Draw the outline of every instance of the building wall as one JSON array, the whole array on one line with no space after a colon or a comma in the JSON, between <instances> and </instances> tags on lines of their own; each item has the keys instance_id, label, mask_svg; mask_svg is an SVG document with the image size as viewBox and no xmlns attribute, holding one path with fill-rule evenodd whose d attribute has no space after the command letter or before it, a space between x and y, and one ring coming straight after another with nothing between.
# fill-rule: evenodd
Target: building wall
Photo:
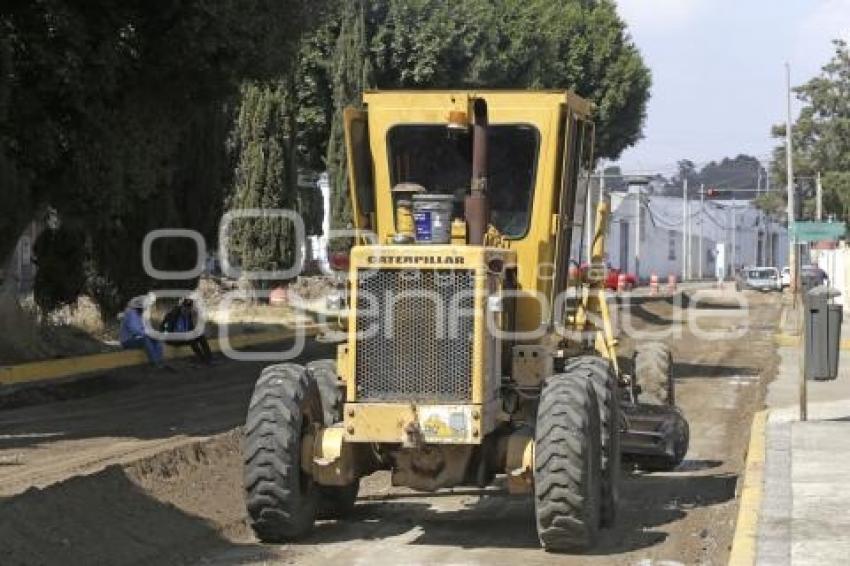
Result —
<instances>
[{"instance_id":1,"label":"building wall","mask_svg":"<svg viewBox=\"0 0 850 566\"><path fill-rule=\"evenodd\" d=\"M690 202L689 209L690 236L687 243L683 242L683 204L681 198L643 195L639 222L636 209L637 193L612 193L612 215L607 239L608 261L610 266L636 273L640 279L648 279L653 273L663 278L671 274L690 279L699 277L701 265L703 278L717 277L717 247L723 247L723 274L729 278L733 271L733 259L736 268L753 265L773 265L779 268L787 265L788 242L785 228L775 223L768 224L763 214L749 203L737 202L712 202L706 203ZM684 274L684 245L689 246L690 260L689 273ZM732 250L732 226L735 227L735 251ZM702 248L700 251L700 231L702 231ZM638 222L640 226L640 235L636 234Z\"/></svg>"}]
</instances>

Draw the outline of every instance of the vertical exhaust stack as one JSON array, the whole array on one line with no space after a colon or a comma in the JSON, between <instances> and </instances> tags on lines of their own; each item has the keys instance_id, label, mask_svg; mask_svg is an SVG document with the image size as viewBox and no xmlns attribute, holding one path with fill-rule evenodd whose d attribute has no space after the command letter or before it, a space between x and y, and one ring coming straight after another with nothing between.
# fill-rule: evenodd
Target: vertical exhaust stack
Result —
<instances>
[{"instance_id":1,"label":"vertical exhaust stack","mask_svg":"<svg viewBox=\"0 0 850 566\"><path fill-rule=\"evenodd\" d=\"M487 138L488 116L487 105L484 99L479 98L474 100L473 105L472 173L470 194L465 198L465 217L468 229L469 245L483 245L489 219L489 207L487 199L487 177L488 159Z\"/></svg>"}]
</instances>

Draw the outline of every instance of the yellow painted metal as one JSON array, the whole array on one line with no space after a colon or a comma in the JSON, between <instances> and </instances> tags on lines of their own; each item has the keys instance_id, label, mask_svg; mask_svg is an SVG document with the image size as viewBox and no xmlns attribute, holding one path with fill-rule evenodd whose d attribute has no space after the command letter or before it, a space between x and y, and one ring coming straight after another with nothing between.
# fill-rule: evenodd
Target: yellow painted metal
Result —
<instances>
[{"instance_id":1,"label":"yellow painted metal","mask_svg":"<svg viewBox=\"0 0 850 566\"><path fill-rule=\"evenodd\" d=\"M358 304L356 279L360 270L381 269L456 269L473 270L475 284L473 353L472 404L482 404L485 398L485 380L486 292L488 265L496 259L507 269L516 266L516 254L513 250L475 246L429 245L381 245L377 246L357 246L351 249L349 278L352 305ZM352 316L348 325L348 341L349 349L347 358L339 358L341 371L347 376L355 376L357 349L357 318ZM347 379L346 399L350 402L357 402L356 379Z\"/></svg>"},{"instance_id":2,"label":"yellow painted metal","mask_svg":"<svg viewBox=\"0 0 850 566\"><path fill-rule=\"evenodd\" d=\"M505 469L507 480L506 484L509 492L513 494L531 493L533 486L534 439L529 429L521 429L507 437L506 456L506 462Z\"/></svg>"},{"instance_id":3,"label":"yellow painted metal","mask_svg":"<svg viewBox=\"0 0 850 566\"><path fill-rule=\"evenodd\" d=\"M349 183L353 216L353 221L355 229L359 231L364 229L370 224L366 215L362 212L356 188L358 184L358 174L366 174L357 170L358 162L354 157L355 145L353 139L353 125L357 122L362 122L367 119L367 115L365 111L351 107L346 107L343 113L344 133L347 161L349 165L348 170Z\"/></svg>"},{"instance_id":4,"label":"yellow painted metal","mask_svg":"<svg viewBox=\"0 0 850 566\"><path fill-rule=\"evenodd\" d=\"M305 443L309 439L311 452L308 457L309 472L317 483L323 485L350 485L356 478L356 460L353 447L345 442L344 428L338 426L320 429L314 436L305 437Z\"/></svg>"},{"instance_id":5,"label":"yellow painted metal","mask_svg":"<svg viewBox=\"0 0 850 566\"><path fill-rule=\"evenodd\" d=\"M350 367L348 362L349 354L349 348L347 343L337 345L337 373L341 381L347 384L350 380L351 373L350 372Z\"/></svg>"},{"instance_id":6,"label":"yellow painted metal","mask_svg":"<svg viewBox=\"0 0 850 566\"><path fill-rule=\"evenodd\" d=\"M602 264L605 260L605 239L610 213L610 205L603 199L598 204L596 210L595 228L594 232L593 241L591 244L591 260L593 264Z\"/></svg>"},{"instance_id":7,"label":"yellow painted metal","mask_svg":"<svg viewBox=\"0 0 850 566\"><path fill-rule=\"evenodd\" d=\"M349 280L352 306L357 304L357 272L364 269L472 269L475 274L475 331L473 343L472 403L495 414L482 415L482 423L496 422L495 413L498 407L488 395L486 382L488 348L485 324L488 284L487 265L491 259L500 258L508 268L516 267L519 297L516 302L516 330L522 332L537 330L544 316L537 296L549 297L552 293L552 278L541 266L552 263L556 257L555 242L560 224L569 220L558 215L559 199L564 185L562 177L580 156L564 156L565 148L574 147L564 128L565 116L590 121L591 104L570 93L561 91L393 91L364 93L364 101L368 116L369 144L372 157L375 213L371 228L375 230L378 242L391 242L396 229L391 190L391 167L387 141L391 128L401 124L449 124L449 115L471 114L471 103L478 98L486 99L490 124L523 124L533 126L540 136L528 231L520 238L507 238L489 228L484 246L454 245L374 245L352 247ZM353 316L348 324L349 352L339 356L340 374L347 375L345 437L348 442L402 442L406 439L405 427L416 420L416 406L404 404L357 403L356 365L357 321ZM582 288L579 309L570 322L577 329L597 330L596 349L616 366L616 341L601 280ZM603 201L597 208L596 232L591 247L593 264L602 264L605 254L604 237L611 208ZM365 114L351 115L362 120ZM357 180L352 177L350 185L354 187Z\"/></svg>"},{"instance_id":8,"label":"yellow painted metal","mask_svg":"<svg viewBox=\"0 0 850 566\"><path fill-rule=\"evenodd\" d=\"M402 443L406 438L405 428L412 423L417 422L416 407L410 404L386 403L345 403L344 412L345 442Z\"/></svg>"},{"instance_id":9,"label":"yellow painted metal","mask_svg":"<svg viewBox=\"0 0 850 566\"><path fill-rule=\"evenodd\" d=\"M478 444L485 435L490 432L495 423L489 424L482 420L482 406L477 404L450 404L378 403L346 403L344 409L344 441L350 443L397 443L406 445L412 442ZM447 413L463 411L468 417L468 434L462 439L441 438L438 430L430 437L424 429L429 423L429 415L441 412ZM435 421L434 426L441 425Z\"/></svg>"},{"instance_id":10,"label":"yellow painted metal","mask_svg":"<svg viewBox=\"0 0 850 566\"><path fill-rule=\"evenodd\" d=\"M470 104L477 97L487 101L489 124L521 123L534 126L539 133L540 145L528 233L522 238L504 240L521 258L517 275L520 292L526 294L518 299L517 330L528 331L538 328L543 315L539 302L532 297L538 292L548 297L551 290L551 278L538 276L538 266L554 260L554 246L552 241L553 215L560 190L561 155L564 142L560 124L565 107L581 119L589 119L591 104L571 93L563 91L383 91L364 93L364 99L368 112L370 148L373 158L377 233L379 242L389 242L394 229L393 206L390 190L390 166L386 141L389 130L399 124L447 124L449 112L458 111L471 115Z\"/></svg>"}]
</instances>

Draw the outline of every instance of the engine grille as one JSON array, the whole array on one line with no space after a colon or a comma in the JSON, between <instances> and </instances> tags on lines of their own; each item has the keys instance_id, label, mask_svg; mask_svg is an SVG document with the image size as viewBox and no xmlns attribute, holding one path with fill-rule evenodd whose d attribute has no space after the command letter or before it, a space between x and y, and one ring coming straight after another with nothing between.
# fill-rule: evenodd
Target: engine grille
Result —
<instances>
[{"instance_id":1,"label":"engine grille","mask_svg":"<svg viewBox=\"0 0 850 566\"><path fill-rule=\"evenodd\" d=\"M355 366L358 399L364 401L408 401L471 402L472 358L474 327L473 307L474 277L472 270L383 269L375 271L358 270L358 333Z\"/></svg>"}]
</instances>

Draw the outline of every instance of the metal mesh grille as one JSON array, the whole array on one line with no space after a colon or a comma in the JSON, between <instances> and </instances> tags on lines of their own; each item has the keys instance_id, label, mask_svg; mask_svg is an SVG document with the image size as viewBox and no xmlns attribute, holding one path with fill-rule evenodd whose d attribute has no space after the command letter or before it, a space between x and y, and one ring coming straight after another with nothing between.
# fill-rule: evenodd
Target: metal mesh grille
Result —
<instances>
[{"instance_id":1,"label":"metal mesh grille","mask_svg":"<svg viewBox=\"0 0 850 566\"><path fill-rule=\"evenodd\" d=\"M421 401L454 402L471 401L472 359L474 325L473 310L474 276L472 270L446 270L387 269L358 272L358 333L355 366L358 399L365 401Z\"/></svg>"}]
</instances>

